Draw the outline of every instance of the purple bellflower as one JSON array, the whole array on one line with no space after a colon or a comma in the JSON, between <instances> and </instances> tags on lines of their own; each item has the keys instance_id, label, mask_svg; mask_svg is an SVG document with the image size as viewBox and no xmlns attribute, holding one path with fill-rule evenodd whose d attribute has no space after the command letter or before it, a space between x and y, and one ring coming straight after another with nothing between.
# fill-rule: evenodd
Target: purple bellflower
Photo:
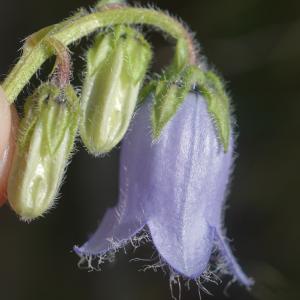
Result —
<instances>
[{"instance_id":1,"label":"purple bellflower","mask_svg":"<svg viewBox=\"0 0 300 300\"><path fill-rule=\"evenodd\" d=\"M189 93L175 115L163 130L159 140L153 143L151 133L151 123L150 119L151 101L143 105L137 112L130 129L122 144L121 158L119 200L117 205L107 211L102 222L94 235L81 247L75 247L75 251L83 258L103 257L128 243L147 226L154 244L163 261L167 263L176 273L188 279L196 279L202 276L209 268L212 253L217 249L226 270L232 274L234 278L247 287L252 286L252 280L245 275L233 256L223 233L222 223L223 209L234 158L234 138L231 133L228 151L224 153L224 149L218 138L214 122L208 111L206 102L201 95L194 93Z\"/></svg>"}]
</instances>

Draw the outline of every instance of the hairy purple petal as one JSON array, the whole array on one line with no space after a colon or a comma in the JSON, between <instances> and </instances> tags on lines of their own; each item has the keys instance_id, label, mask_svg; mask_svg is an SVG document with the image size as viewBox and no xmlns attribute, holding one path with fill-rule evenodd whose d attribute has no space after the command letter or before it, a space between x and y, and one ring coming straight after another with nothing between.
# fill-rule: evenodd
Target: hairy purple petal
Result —
<instances>
[{"instance_id":1,"label":"hairy purple petal","mask_svg":"<svg viewBox=\"0 0 300 300\"><path fill-rule=\"evenodd\" d=\"M141 203L139 200L137 187L135 184L131 186L129 182L130 176L129 177L127 168L124 164L120 170L120 179L119 200L117 205L113 208L108 209L100 225L97 230L87 242L81 247L75 247L75 251L80 255L104 255L111 250L113 251L129 242L138 232L142 230L146 223L143 213Z\"/></svg>"},{"instance_id":2,"label":"hairy purple petal","mask_svg":"<svg viewBox=\"0 0 300 300\"><path fill-rule=\"evenodd\" d=\"M218 248L221 254L223 259L224 259L228 269L234 276L238 281L247 287L250 288L254 283L253 279L246 276L246 274L244 273L234 257L225 239L219 231L216 235L217 242Z\"/></svg>"}]
</instances>

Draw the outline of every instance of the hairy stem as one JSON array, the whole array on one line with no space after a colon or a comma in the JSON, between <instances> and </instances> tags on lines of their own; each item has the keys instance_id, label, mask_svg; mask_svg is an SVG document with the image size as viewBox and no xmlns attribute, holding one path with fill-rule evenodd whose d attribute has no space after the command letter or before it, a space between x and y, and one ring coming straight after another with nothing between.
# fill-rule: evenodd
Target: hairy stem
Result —
<instances>
[{"instance_id":1,"label":"hairy stem","mask_svg":"<svg viewBox=\"0 0 300 300\"><path fill-rule=\"evenodd\" d=\"M50 37L45 40L46 43L48 43L49 47L52 48L56 55L56 61L54 71L53 79L56 84L61 88L65 87L70 82L71 72L72 66L69 52L67 47L65 47L62 43L51 37Z\"/></svg>"},{"instance_id":2,"label":"hairy stem","mask_svg":"<svg viewBox=\"0 0 300 300\"><path fill-rule=\"evenodd\" d=\"M65 22L65 26L58 26L59 30L50 33L44 37L41 37L41 41L24 52L21 58L2 84L3 88L10 102L13 102L33 75L37 72L40 67L50 56L54 54L46 40L52 38L66 46L88 35L101 28L121 24L134 25L132 24L150 25L166 33L177 41L177 47L181 48L177 52L176 63L179 68L183 67L188 64L192 65L197 64L197 56L192 37L184 26L175 19L162 12L145 8L139 8L121 7L119 8L109 9L97 12L76 18L70 22Z\"/></svg>"}]
</instances>

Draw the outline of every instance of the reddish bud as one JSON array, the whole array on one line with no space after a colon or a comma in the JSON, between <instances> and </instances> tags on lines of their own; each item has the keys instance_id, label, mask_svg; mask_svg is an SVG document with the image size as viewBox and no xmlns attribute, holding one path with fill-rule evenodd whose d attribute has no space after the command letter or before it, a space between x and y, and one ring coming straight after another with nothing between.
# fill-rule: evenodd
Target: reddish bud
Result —
<instances>
[{"instance_id":1,"label":"reddish bud","mask_svg":"<svg viewBox=\"0 0 300 300\"><path fill-rule=\"evenodd\" d=\"M15 139L17 130L18 120L18 116L16 110L14 106L9 104L3 91L0 86L0 206L6 202L7 198L7 187L8 177L11 166L13 155L15 148Z\"/></svg>"}]
</instances>

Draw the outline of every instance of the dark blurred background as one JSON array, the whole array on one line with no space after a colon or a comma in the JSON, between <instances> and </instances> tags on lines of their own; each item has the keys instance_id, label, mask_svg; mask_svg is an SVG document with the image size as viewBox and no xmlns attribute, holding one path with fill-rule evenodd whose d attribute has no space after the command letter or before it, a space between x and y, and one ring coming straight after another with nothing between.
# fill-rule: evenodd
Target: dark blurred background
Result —
<instances>
[{"instance_id":1,"label":"dark blurred background","mask_svg":"<svg viewBox=\"0 0 300 300\"><path fill-rule=\"evenodd\" d=\"M226 214L226 224L228 235L233 240L234 252L243 267L258 282L251 293L234 284L225 296L226 279L222 286L208 286L215 298L202 294L202 299L263 300L300 299L300 216L299 180L300 160L300 1L248 0L204 0L186 1L162 0L151 3L182 18L194 31L209 62L224 75L233 99L238 126L238 157ZM77 267L78 258L72 251L73 244L82 244L95 229L107 207L113 205L117 198L118 174L118 149L101 159L91 158L78 144L78 150L69 168L56 208L43 219L27 224L20 222L14 213L4 206L0 211L0 300L46 300L50 299L97 300L153 300L171 299L168 277L161 272L138 272L144 263L129 262L133 257L149 258L153 252L152 246L145 246L133 253L130 249L128 256L121 252L114 263L105 264L102 272L88 272ZM49 1L31 0L1 0L0 17L0 68L1 80L17 60L22 39L40 28L59 21L81 6L92 6L94 1L82 0L53 0ZM158 68L165 63L169 51L165 42L153 34L157 53L154 67ZM197 288L192 286L191 290L183 292L183 300L199 299ZM87 46L82 44L72 50L78 53ZM81 69L76 65L78 70L74 80L78 84ZM140 5L148 2L140 0Z\"/></svg>"}]
</instances>

